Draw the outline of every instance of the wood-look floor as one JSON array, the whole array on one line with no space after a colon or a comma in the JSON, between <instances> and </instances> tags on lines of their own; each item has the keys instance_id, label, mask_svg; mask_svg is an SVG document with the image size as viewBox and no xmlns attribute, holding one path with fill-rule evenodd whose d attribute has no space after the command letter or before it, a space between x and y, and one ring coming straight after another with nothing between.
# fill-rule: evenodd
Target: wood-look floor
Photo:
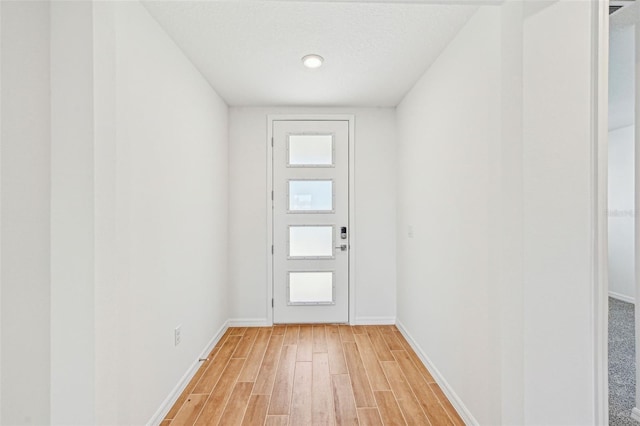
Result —
<instances>
[{"instance_id":1,"label":"wood-look floor","mask_svg":"<svg viewBox=\"0 0 640 426\"><path fill-rule=\"evenodd\" d=\"M165 418L162 425L290 425L294 426L319 425L465 425L425 367L395 326L294 325L263 328L229 328Z\"/></svg>"}]
</instances>

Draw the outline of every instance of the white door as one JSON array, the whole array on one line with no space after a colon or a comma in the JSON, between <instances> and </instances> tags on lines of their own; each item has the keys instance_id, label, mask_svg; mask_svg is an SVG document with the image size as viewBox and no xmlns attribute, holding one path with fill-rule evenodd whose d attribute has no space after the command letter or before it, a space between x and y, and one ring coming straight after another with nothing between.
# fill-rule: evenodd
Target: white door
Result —
<instances>
[{"instance_id":1,"label":"white door","mask_svg":"<svg viewBox=\"0 0 640 426\"><path fill-rule=\"evenodd\" d=\"M273 121L273 291L274 323L348 323L349 291L348 285L349 267L349 121Z\"/></svg>"}]
</instances>

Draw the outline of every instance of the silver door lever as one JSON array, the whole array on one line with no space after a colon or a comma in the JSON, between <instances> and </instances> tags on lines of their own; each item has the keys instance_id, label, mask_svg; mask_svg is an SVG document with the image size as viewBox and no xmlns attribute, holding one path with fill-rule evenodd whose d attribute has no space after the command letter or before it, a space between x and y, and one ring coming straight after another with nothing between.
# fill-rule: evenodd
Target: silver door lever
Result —
<instances>
[{"instance_id":1,"label":"silver door lever","mask_svg":"<svg viewBox=\"0 0 640 426\"><path fill-rule=\"evenodd\" d=\"M347 244L343 244L339 246L334 247L337 249L340 249L342 251L347 251Z\"/></svg>"}]
</instances>

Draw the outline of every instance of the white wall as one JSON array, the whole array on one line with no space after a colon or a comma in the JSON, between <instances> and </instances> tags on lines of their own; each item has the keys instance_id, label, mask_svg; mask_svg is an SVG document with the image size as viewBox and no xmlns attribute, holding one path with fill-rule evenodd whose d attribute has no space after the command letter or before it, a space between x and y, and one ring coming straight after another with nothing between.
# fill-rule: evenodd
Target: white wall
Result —
<instances>
[{"instance_id":1,"label":"white wall","mask_svg":"<svg viewBox=\"0 0 640 426\"><path fill-rule=\"evenodd\" d=\"M592 2L559 1L525 18L523 46L523 128L524 296L524 345L525 421L529 424L583 425L594 424L594 307L592 225L592 189L593 183L591 149L591 74Z\"/></svg>"},{"instance_id":2,"label":"white wall","mask_svg":"<svg viewBox=\"0 0 640 426\"><path fill-rule=\"evenodd\" d=\"M613 296L629 302L635 301L635 262L634 239L635 232L634 215L635 210L634 189L634 151L634 126L628 126L609 132L609 151L608 201L609 219L608 223L609 267L609 294Z\"/></svg>"},{"instance_id":3,"label":"white wall","mask_svg":"<svg viewBox=\"0 0 640 426\"><path fill-rule=\"evenodd\" d=\"M139 3L77 2L2 2L1 195L1 399L1 424L146 424L225 325L229 314L227 303L228 107ZM182 325L182 343L174 348L173 329Z\"/></svg>"},{"instance_id":4,"label":"white wall","mask_svg":"<svg viewBox=\"0 0 640 426\"><path fill-rule=\"evenodd\" d=\"M230 111L230 141L229 164L230 169L229 240L229 265L230 317L234 320L268 323L272 319L267 317L267 223L266 214L267 186L266 182L267 152L267 114L354 114L356 151L355 166L355 195L356 245L353 249L356 268L356 322L393 321L395 317L395 188L395 115L393 109L357 108L234 108Z\"/></svg>"},{"instance_id":5,"label":"white wall","mask_svg":"<svg viewBox=\"0 0 640 426\"><path fill-rule=\"evenodd\" d=\"M498 300L499 306L493 306L494 314L498 316L499 327L494 327L494 336L500 343L500 381L494 390L499 393L502 416L502 424L509 425L524 424L524 343L523 332L524 328L523 313L524 306L523 269L523 177L522 173L523 159L523 135L522 130L523 108L523 19L524 3L511 1L502 5L502 69L501 120L502 132L499 152L493 154L499 164L493 172L498 178L496 185L500 187L501 196L494 209L495 218L494 223L495 233L499 235L499 256L494 260L493 267L497 271L498 279L492 297Z\"/></svg>"},{"instance_id":6,"label":"white wall","mask_svg":"<svg viewBox=\"0 0 640 426\"><path fill-rule=\"evenodd\" d=\"M628 24L622 25L616 24L614 19L611 23L609 46L609 152L608 199L609 221L608 225L609 265L609 294L629 302L634 302L636 291L635 287L634 214L634 136L635 68L635 26Z\"/></svg>"},{"instance_id":7,"label":"white wall","mask_svg":"<svg viewBox=\"0 0 640 426\"><path fill-rule=\"evenodd\" d=\"M88 2L52 2L51 8L51 269L51 424L94 424L94 359L94 186L93 171L94 167L93 76L92 4Z\"/></svg>"},{"instance_id":8,"label":"white wall","mask_svg":"<svg viewBox=\"0 0 640 426\"><path fill-rule=\"evenodd\" d=\"M629 22L621 23L616 22L623 15L615 14L610 22L609 57L609 130L613 130L634 124L635 96L635 25ZM620 13L633 16L637 11L625 8ZM636 21L632 17L631 22Z\"/></svg>"},{"instance_id":9,"label":"white wall","mask_svg":"<svg viewBox=\"0 0 640 426\"><path fill-rule=\"evenodd\" d=\"M228 164L228 107L140 3L123 2L116 5L116 184L115 217L118 278L117 307L113 320L97 324L97 329L118 326L116 364L113 373L118 376L118 424L139 424L147 422L228 319L227 240ZM182 343L174 348L174 328L182 325Z\"/></svg>"},{"instance_id":10,"label":"white wall","mask_svg":"<svg viewBox=\"0 0 640 426\"><path fill-rule=\"evenodd\" d=\"M94 64L93 68L94 88L93 94L94 126L94 201L95 205L94 226L94 269L95 275L94 304L95 344L95 374L94 391L95 423L102 425L113 425L118 423L119 376L118 363L120 329L109 324L118 324L120 303L117 297L122 291L120 283L127 282L116 266L123 256L117 252L116 202L117 164L116 141L117 130L116 113L116 7L114 2L93 2L93 34Z\"/></svg>"},{"instance_id":11,"label":"white wall","mask_svg":"<svg viewBox=\"0 0 640 426\"><path fill-rule=\"evenodd\" d=\"M491 232L493 190L491 173L493 144L500 141L500 8L483 7L467 24L404 99L398 108L398 300L398 322L422 349L477 421L483 424L500 424L493 388L499 379L492 364L497 358L496 341L491 340L491 287L495 279L490 268L490 256L494 257ZM409 227L413 228L413 236L409 235Z\"/></svg>"},{"instance_id":12,"label":"white wall","mask_svg":"<svg viewBox=\"0 0 640 426\"><path fill-rule=\"evenodd\" d=\"M398 107L399 158L398 165L398 320L436 370L437 375L473 424L594 424L594 342L591 219L592 184L590 127L591 84L591 3L562 1L482 8L463 29ZM408 227L413 226L414 238L408 237Z\"/></svg>"},{"instance_id":13,"label":"white wall","mask_svg":"<svg viewBox=\"0 0 640 426\"><path fill-rule=\"evenodd\" d=\"M2 338L0 376L2 416L0 423L9 425L50 424L49 398L50 394L50 247L50 78L49 74L50 36L50 4L46 2L5 1L1 3L2 11L1 35L1 129L0 200L2 208L0 227L1 239L1 303L0 334Z\"/></svg>"}]
</instances>

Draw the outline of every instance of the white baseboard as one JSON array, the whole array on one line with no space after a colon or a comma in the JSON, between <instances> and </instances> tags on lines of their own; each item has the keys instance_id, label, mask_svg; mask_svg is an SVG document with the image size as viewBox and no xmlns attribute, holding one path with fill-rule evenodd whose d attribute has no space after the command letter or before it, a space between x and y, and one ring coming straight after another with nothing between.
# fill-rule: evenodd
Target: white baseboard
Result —
<instances>
[{"instance_id":1,"label":"white baseboard","mask_svg":"<svg viewBox=\"0 0 640 426\"><path fill-rule=\"evenodd\" d=\"M356 317L352 325L396 325L396 317Z\"/></svg>"},{"instance_id":2,"label":"white baseboard","mask_svg":"<svg viewBox=\"0 0 640 426\"><path fill-rule=\"evenodd\" d=\"M263 327L272 326L272 323L265 318L233 318L229 319L227 323L229 327Z\"/></svg>"},{"instance_id":3,"label":"white baseboard","mask_svg":"<svg viewBox=\"0 0 640 426\"><path fill-rule=\"evenodd\" d=\"M264 318L230 318L226 324L230 327L264 327L273 326L272 322ZM395 325L396 321L396 317L357 317L351 325Z\"/></svg>"},{"instance_id":4,"label":"white baseboard","mask_svg":"<svg viewBox=\"0 0 640 426\"><path fill-rule=\"evenodd\" d=\"M612 291L609 291L608 295L613 298L629 303L635 304L635 298Z\"/></svg>"},{"instance_id":5,"label":"white baseboard","mask_svg":"<svg viewBox=\"0 0 640 426\"><path fill-rule=\"evenodd\" d=\"M448 383L443 376L418 344L399 320L396 325L399 330L427 368L435 380L458 413L466 425L479 425L479 423L474 417L459 397Z\"/></svg>"},{"instance_id":6,"label":"white baseboard","mask_svg":"<svg viewBox=\"0 0 640 426\"><path fill-rule=\"evenodd\" d=\"M637 421L640 421L640 409L639 409L636 407L634 407L630 415L631 418Z\"/></svg>"},{"instance_id":7,"label":"white baseboard","mask_svg":"<svg viewBox=\"0 0 640 426\"><path fill-rule=\"evenodd\" d=\"M201 364L199 359L206 358L220 340L229 326L227 320L210 341L199 356L185 373L178 383L166 398L156 412L146 424L155 426L160 424L168 413L196 373Z\"/></svg>"}]
</instances>

